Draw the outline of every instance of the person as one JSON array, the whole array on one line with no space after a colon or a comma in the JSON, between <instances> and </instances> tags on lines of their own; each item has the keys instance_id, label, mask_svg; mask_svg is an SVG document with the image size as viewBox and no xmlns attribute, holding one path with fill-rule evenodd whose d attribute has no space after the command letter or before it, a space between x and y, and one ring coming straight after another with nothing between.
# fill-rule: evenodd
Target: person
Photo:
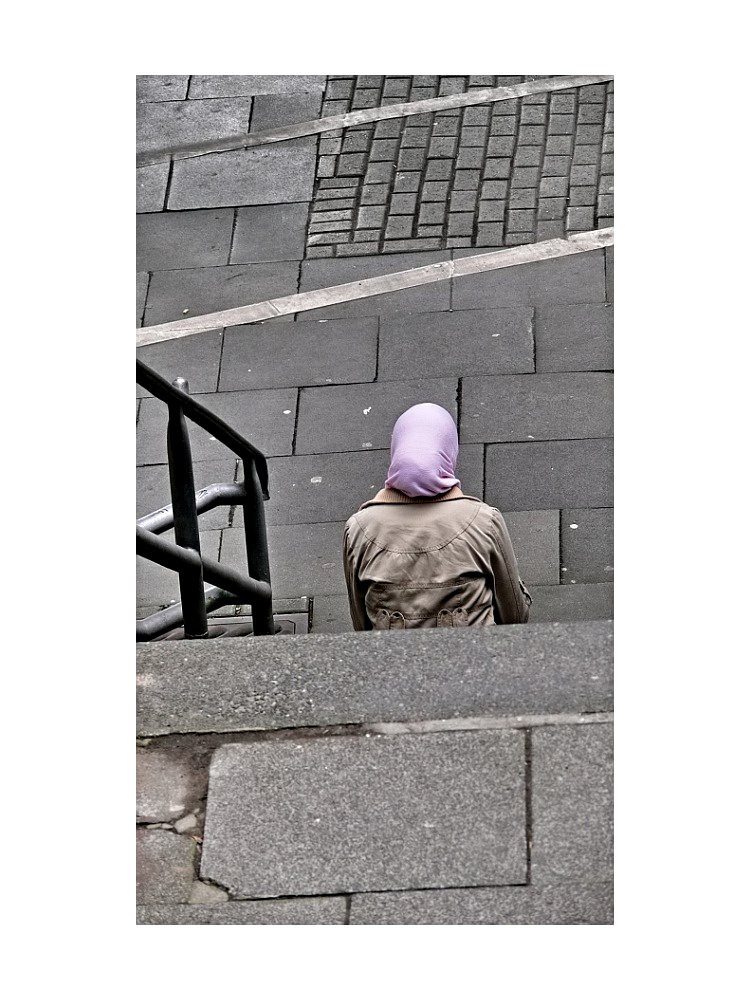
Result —
<instances>
[{"instance_id":1,"label":"person","mask_svg":"<svg viewBox=\"0 0 750 1000\"><path fill-rule=\"evenodd\" d=\"M343 554L351 617L355 630L477 626L528 622L531 596L519 576L516 558L504 519L498 510L463 492L454 471L459 450L456 425L449 411L433 403L421 403L405 411L394 424L391 442L391 459L384 487L345 522Z\"/></svg>"}]
</instances>

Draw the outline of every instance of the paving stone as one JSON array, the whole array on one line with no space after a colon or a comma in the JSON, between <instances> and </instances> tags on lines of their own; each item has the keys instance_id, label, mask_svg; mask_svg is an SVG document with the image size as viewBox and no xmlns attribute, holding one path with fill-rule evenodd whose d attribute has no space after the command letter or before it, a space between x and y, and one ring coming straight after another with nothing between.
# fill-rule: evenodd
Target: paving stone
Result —
<instances>
[{"instance_id":1,"label":"paving stone","mask_svg":"<svg viewBox=\"0 0 750 1000\"><path fill-rule=\"evenodd\" d=\"M502 510L534 510L573 507L571 508L612 506L612 439L589 439L572 441L539 441L523 443L488 445L486 452L486 501Z\"/></svg>"},{"instance_id":2,"label":"paving stone","mask_svg":"<svg viewBox=\"0 0 750 1000\"><path fill-rule=\"evenodd\" d=\"M272 587L274 597L294 597L303 594L307 596L331 593L340 593L346 590L342 559L344 521L309 524L287 525L270 525L267 530ZM241 528L234 527L223 532L221 562L238 569L246 569L244 533Z\"/></svg>"},{"instance_id":3,"label":"paving stone","mask_svg":"<svg viewBox=\"0 0 750 1000\"><path fill-rule=\"evenodd\" d=\"M390 451L379 449L374 451L321 455L305 455L286 458L279 457L269 460L270 491L271 498L265 506L267 524L316 523L330 521L345 521L367 500L383 487L390 460ZM483 483L483 449L481 445L466 445L461 448L456 473L461 482L464 492L481 498ZM241 510L235 514L234 525L241 523Z\"/></svg>"},{"instance_id":4,"label":"paving stone","mask_svg":"<svg viewBox=\"0 0 750 1000\"><path fill-rule=\"evenodd\" d=\"M267 456L291 454L297 395L296 388L254 391L195 394L195 398L224 420L236 431ZM137 432L137 449L140 465L166 463L166 405L154 398L143 399ZM194 461L205 461L233 454L218 441L211 440L207 432L194 425L189 428Z\"/></svg>"},{"instance_id":5,"label":"paving stone","mask_svg":"<svg viewBox=\"0 0 750 1000\"><path fill-rule=\"evenodd\" d=\"M577 206L594 205L596 201L596 187L592 185L590 186L576 186L571 188L569 194L569 204L572 206Z\"/></svg>"},{"instance_id":6,"label":"paving stone","mask_svg":"<svg viewBox=\"0 0 750 1000\"><path fill-rule=\"evenodd\" d=\"M250 123L250 133L316 120L320 117L322 95L319 91L302 94L273 94L257 96L252 103L252 115Z\"/></svg>"},{"instance_id":7,"label":"paving stone","mask_svg":"<svg viewBox=\"0 0 750 1000\"><path fill-rule=\"evenodd\" d=\"M324 595L316 596L313 603L313 618L310 632L317 634L340 634L352 632L353 628L349 608L347 594L340 595Z\"/></svg>"},{"instance_id":8,"label":"paving stone","mask_svg":"<svg viewBox=\"0 0 750 1000\"><path fill-rule=\"evenodd\" d=\"M323 75L243 75L193 75L190 83L189 98L213 98L227 96L274 94L295 94L311 92L315 93L323 92L327 78Z\"/></svg>"},{"instance_id":9,"label":"paving stone","mask_svg":"<svg viewBox=\"0 0 750 1000\"><path fill-rule=\"evenodd\" d=\"M301 268L300 292L307 291L385 274L397 272L449 260L450 251L438 251L363 257L357 260L303 261ZM450 292L448 280L326 307L308 312L305 317L317 319L356 316L391 315L409 312L438 311L447 310L450 305Z\"/></svg>"},{"instance_id":10,"label":"paving stone","mask_svg":"<svg viewBox=\"0 0 750 1000\"><path fill-rule=\"evenodd\" d=\"M136 606L141 608L150 607L162 607L180 600L179 582L177 573L137 555L136 560ZM211 558L218 559L220 539L220 531L200 530L201 553ZM170 530L161 536L174 543L174 533Z\"/></svg>"},{"instance_id":11,"label":"paving stone","mask_svg":"<svg viewBox=\"0 0 750 1000\"><path fill-rule=\"evenodd\" d=\"M518 882L525 876L524 737L517 731L494 731L375 737L326 737L300 744L278 742L223 746L216 751L212 761L201 874L228 887L235 896L267 896Z\"/></svg>"},{"instance_id":12,"label":"paving stone","mask_svg":"<svg viewBox=\"0 0 750 1000\"><path fill-rule=\"evenodd\" d=\"M164 162L136 169L136 213L161 212L164 206L170 163Z\"/></svg>"},{"instance_id":13,"label":"paving stone","mask_svg":"<svg viewBox=\"0 0 750 1000\"><path fill-rule=\"evenodd\" d=\"M613 887L607 883L588 884L583 882L556 886L524 886L430 890L368 894L357 894L352 897L350 924L382 925L441 924L459 925L470 924L516 925L613 924Z\"/></svg>"},{"instance_id":14,"label":"paving stone","mask_svg":"<svg viewBox=\"0 0 750 1000\"><path fill-rule=\"evenodd\" d=\"M560 219L545 221L539 221L537 225L537 241L541 241L554 238L562 238L566 235L563 221L560 217Z\"/></svg>"},{"instance_id":15,"label":"paving stone","mask_svg":"<svg viewBox=\"0 0 750 1000\"><path fill-rule=\"evenodd\" d=\"M305 389L301 393L295 453L302 454L367 450L389 447L393 425L400 414L410 407L421 402L433 402L446 408L455 418L457 378L444 378Z\"/></svg>"},{"instance_id":16,"label":"paving stone","mask_svg":"<svg viewBox=\"0 0 750 1000\"><path fill-rule=\"evenodd\" d=\"M136 328L141 326L149 280L149 276L147 272L136 273Z\"/></svg>"},{"instance_id":17,"label":"paving stone","mask_svg":"<svg viewBox=\"0 0 750 1000\"><path fill-rule=\"evenodd\" d=\"M571 187L581 185L595 185L599 176L597 167L594 163L587 165L575 165L571 168L570 175L570 183Z\"/></svg>"},{"instance_id":18,"label":"paving stone","mask_svg":"<svg viewBox=\"0 0 750 1000\"><path fill-rule=\"evenodd\" d=\"M136 127L136 150L142 152L193 142L230 136L247 132L252 102L245 98L227 100L197 101L179 101L137 104Z\"/></svg>"},{"instance_id":19,"label":"paving stone","mask_svg":"<svg viewBox=\"0 0 750 1000\"><path fill-rule=\"evenodd\" d=\"M190 838L162 830L138 829L136 833L137 839L137 904L172 903L187 903L194 874L195 842Z\"/></svg>"},{"instance_id":20,"label":"paving stone","mask_svg":"<svg viewBox=\"0 0 750 1000\"><path fill-rule=\"evenodd\" d=\"M504 517L517 559L521 577L527 585L558 584L560 575L559 513L555 510L536 511L502 512Z\"/></svg>"},{"instance_id":21,"label":"paving stone","mask_svg":"<svg viewBox=\"0 0 750 1000\"><path fill-rule=\"evenodd\" d=\"M136 469L136 518L142 517L171 503L168 466L164 464L141 467ZM236 462L232 457L217 461L197 462L193 464L196 491L214 483L234 482ZM220 529L229 526L230 506L221 506L199 515L199 522L202 529Z\"/></svg>"},{"instance_id":22,"label":"paving stone","mask_svg":"<svg viewBox=\"0 0 750 1000\"><path fill-rule=\"evenodd\" d=\"M551 220L562 219L565 213L566 199L564 198L540 198L539 205L538 217L540 221L547 221Z\"/></svg>"},{"instance_id":23,"label":"paving stone","mask_svg":"<svg viewBox=\"0 0 750 1000\"><path fill-rule=\"evenodd\" d=\"M537 885L557 884L583 880L601 882L611 882L613 863L612 804L612 724L539 727L532 731L532 807L533 837L531 857L531 883Z\"/></svg>"},{"instance_id":24,"label":"paving stone","mask_svg":"<svg viewBox=\"0 0 750 1000\"><path fill-rule=\"evenodd\" d=\"M152 102L184 100L187 95L188 76L160 75L137 75L136 80L136 101L141 102Z\"/></svg>"},{"instance_id":25,"label":"paving stone","mask_svg":"<svg viewBox=\"0 0 750 1000\"><path fill-rule=\"evenodd\" d=\"M593 207L585 206L567 208L567 225L570 230L576 230L587 231L593 229L594 223L594 212Z\"/></svg>"},{"instance_id":26,"label":"paving stone","mask_svg":"<svg viewBox=\"0 0 750 1000\"><path fill-rule=\"evenodd\" d=\"M478 231L476 245L484 247L498 247L503 245L504 226L500 223L487 223L478 225Z\"/></svg>"},{"instance_id":27,"label":"paving stone","mask_svg":"<svg viewBox=\"0 0 750 1000\"><path fill-rule=\"evenodd\" d=\"M253 925L346 924L346 897L331 897L314 898L276 899L248 901L234 901L206 906L196 905L176 905L146 906L137 908L137 924L197 925Z\"/></svg>"},{"instance_id":28,"label":"paving stone","mask_svg":"<svg viewBox=\"0 0 750 1000\"><path fill-rule=\"evenodd\" d=\"M273 388L277 387L370 382L376 378L378 323L376 316L323 322L305 321L275 326L253 325L237 327L226 331L221 373L220 390Z\"/></svg>"},{"instance_id":29,"label":"paving stone","mask_svg":"<svg viewBox=\"0 0 750 1000\"><path fill-rule=\"evenodd\" d=\"M612 583L600 583L580 584L575 585L535 586L532 592L533 602L529 622L564 622L610 620L614 618L614 589Z\"/></svg>"},{"instance_id":30,"label":"paving stone","mask_svg":"<svg viewBox=\"0 0 750 1000\"><path fill-rule=\"evenodd\" d=\"M439 313L426 313L387 317L381 320L378 377L379 381L400 380L407 373L418 371L422 377L435 378L494 372L532 372L534 367L531 325L532 315L530 309L501 309L497 310L468 310Z\"/></svg>"},{"instance_id":31,"label":"paving stone","mask_svg":"<svg viewBox=\"0 0 750 1000\"><path fill-rule=\"evenodd\" d=\"M505 214L505 207L506 203L503 201L488 201L480 201L479 215L478 216L479 222L502 222Z\"/></svg>"},{"instance_id":32,"label":"paving stone","mask_svg":"<svg viewBox=\"0 0 750 1000\"><path fill-rule=\"evenodd\" d=\"M574 150L573 161L573 165L596 165L599 161L599 147L597 143L596 145L576 145Z\"/></svg>"},{"instance_id":33,"label":"paving stone","mask_svg":"<svg viewBox=\"0 0 750 1000\"><path fill-rule=\"evenodd\" d=\"M147 823L170 822L199 806L201 799L205 797L208 780L208 762L200 753L179 749L138 748L136 754L136 813L138 821Z\"/></svg>"},{"instance_id":34,"label":"paving stone","mask_svg":"<svg viewBox=\"0 0 750 1000\"><path fill-rule=\"evenodd\" d=\"M507 246L520 245L536 242L535 233L530 231L529 232L517 233L515 232L506 234L505 242Z\"/></svg>"},{"instance_id":35,"label":"paving stone","mask_svg":"<svg viewBox=\"0 0 750 1000\"><path fill-rule=\"evenodd\" d=\"M614 247L609 247L605 249L606 290L607 303L613 303L614 299Z\"/></svg>"},{"instance_id":36,"label":"paving stone","mask_svg":"<svg viewBox=\"0 0 750 1000\"><path fill-rule=\"evenodd\" d=\"M230 261L234 263L293 260L298 262L305 254L305 233L310 204L304 203L254 206L238 209Z\"/></svg>"},{"instance_id":37,"label":"paving stone","mask_svg":"<svg viewBox=\"0 0 750 1000\"><path fill-rule=\"evenodd\" d=\"M223 732L372 722L604 712L612 711L612 623L602 621L440 630L435 629L357 633L336 637L321 635L289 637L282 642L273 637L227 638L213 645L208 660L199 642L166 642L138 644L135 652L138 666L138 736L151 736L173 732ZM341 562L341 538L338 534L336 557ZM330 594L345 594L344 585Z\"/></svg>"},{"instance_id":38,"label":"paving stone","mask_svg":"<svg viewBox=\"0 0 750 1000\"><path fill-rule=\"evenodd\" d=\"M286 142L264 146L178 160L174 163L168 208L172 210L211 207L273 204L291 202L303 202L311 200L315 173L315 144L291 147Z\"/></svg>"},{"instance_id":39,"label":"paving stone","mask_svg":"<svg viewBox=\"0 0 750 1000\"><path fill-rule=\"evenodd\" d=\"M222 331L209 331L209 332L138 348L136 354L139 359L171 382L178 377L187 378L191 394L216 391L219 374L219 365L222 348ZM149 392L140 386L136 386L137 396L150 396Z\"/></svg>"},{"instance_id":40,"label":"paving stone","mask_svg":"<svg viewBox=\"0 0 750 1000\"><path fill-rule=\"evenodd\" d=\"M144 316L144 325L152 325L263 301L271 298L293 294L297 291L298 262L275 262L270 263L235 264L218 267L195 268L157 272L151 278Z\"/></svg>"},{"instance_id":41,"label":"paving stone","mask_svg":"<svg viewBox=\"0 0 750 1000\"><path fill-rule=\"evenodd\" d=\"M142 215L137 220L136 236L137 258L137 269L145 271L176 268L205 267L228 263L234 216L233 209L189 212L162 212Z\"/></svg>"},{"instance_id":42,"label":"paving stone","mask_svg":"<svg viewBox=\"0 0 750 1000\"><path fill-rule=\"evenodd\" d=\"M561 576L562 583L573 584L612 582L614 566L613 512L611 508L593 509L564 509L561 516L561 552L562 564L568 571Z\"/></svg>"},{"instance_id":43,"label":"paving stone","mask_svg":"<svg viewBox=\"0 0 750 1000\"><path fill-rule=\"evenodd\" d=\"M545 306L538 309L535 315L536 361L537 371L587 371L610 370L614 367L613 348L613 311L611 307L602 303L559 306Z\"/></svg>"},{"instance_id":44,"label":"paving stone","mask_svg":"<svg viewBox=\"0 0 750 1000\"><path fill-rule=\"evenodd\" d=\"M612 434L612 375L605 373L576 373L508 375L463 378L462 386L461 440L466 441L483 441L555 440L606 437Z\"/></svg>"},{"instance_id":45,"label":"paving stone","mask_svg":"<svg viewBox=\"0 0 750 1000\"><path fill-rule=\"evenodd\" d=\"M452 309L495 308L510 305L532 305L603 302L605 297L603 251L592 251L549 261L542 261L525 264L521 267L508 268L486 273L461 277L454 281Z\"/></svg>"}]
</instances>

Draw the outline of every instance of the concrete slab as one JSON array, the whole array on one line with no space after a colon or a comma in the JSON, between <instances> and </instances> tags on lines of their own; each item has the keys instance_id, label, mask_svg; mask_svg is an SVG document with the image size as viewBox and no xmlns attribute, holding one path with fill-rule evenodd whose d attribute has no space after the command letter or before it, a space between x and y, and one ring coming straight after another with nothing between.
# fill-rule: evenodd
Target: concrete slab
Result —
<instances>
[{"instance_id":1,"label":"concrete slab","mask_svg":"<svg viewBox=\"0 0 750 1000\"><path fill-rule=\"evenodd\" d=\"M318 93L324 91L326 79L323 75L192 75L190 83L189 98L211 98L244 95Z\"/></svg>"},{"instance_id":2,"label":"concrete slab","mask_svg":"<svg viewBox=\"0 0 750 1000\"><path fill-rule=\"evenodd\" d=\"M297 389L243 392L195 394L198 400L227 422L235 430L267 456L291 454L297 394ZM166 464L166 442L167 406L159 400L152 397L143 400L137 428L137 465ZM205 461L234 455L226 447L196 425L189 426L193 461Z\"/></svg>"},{"instance_id":3,"label":"concrete slab","mask_svg":"<svg viewBox=\"0 0 750 1000\"><path fill-rule=\"evenodd\" d=\"M321 117L322 94L320 90L307 93L278 93L259 95L253 101L253 109L250 126L251 133L315 120Z\"/></svg>"},{"instance_id":4,"label":"concrete slab","mask_svg":"<svg viewBox=\"0 0 750 1000\"><path fill-rule=\"evenodd\" d=\"M489 442L602 438L611 436L613 428L613 375L600 372L564 373L470 377L462 379L461 441Z\"/></svg>"},{"instance_id":5,"label":"concrete slab","mask_svg":"<svg viewBox=\"0 0 750 1000\"><path fill-rule=\"evenodd\" d=\"M613 303L614 299L614 247L605 248L606 293L606 298L608 303Z\"/></svg>"},{"instance_id":6,"label":"concrete slab","mask_svg":"<svg viewBox=\"0 0 750 1000\"><path fill-rule=\"evenodd\" d=\"M613 920L613 893L611 883L576 883L557 886L517 886L498 888L474 888L431 890L353 895L350 917L350 924L433 924L508 924L517 925L560 924L611 924Z\"/></svg>"},{"instance_id":7,"label":"concrete slab","mask_svg":"<svg viewBox=\"0 0 750 1000\"><path fill-rule=\"evenodd\" d=\"M228 263L234 216L232 209L189 212L162 212L144 215L138 218L136 231L137 269L147 271L176 268L198 268Z\"/></svg>"},{"instance_id":8,"label":"concrete slab","mask_svg":"<svg viewBox=\"0 0 750 1000\"><path fill-rule=\"evenodd\" d=\"M611 882L613 867L613 806L612 802L613 758L613 728L611 724L579 726L559 726L533 729L531 741L532 793L532 823L531 882L535 885L566 883L572 881Z\"/></svg>"},{"instance_id":9,"label":"concrete slab","mask_svg":"<svg viewBox=\"0 0 750 1000\"><path fill-rule=\"evenodd\" d=\"M222 100L200 101L176 101L137 104L136 121L136 148L139 153L180 144L247 133L252 102L246 97Z\"/></svg>"},{"instance_id":10,"label":"concrete slab","mask_svg":"<svg viewBox=\"0 0 750 1000\"><path fill-rule=\"evenodd\" d=\"M303 261L301 268L300 291L307 291L334 285L406 270L448 260L451 251L399 253L376 256L349 258L310 260ZM312 319L370 315L394 316L409 313L435 312L450 309L450 281L442 281L434 284L426 285L339 304L311 311L305 314L305 318ZM461 308L476 308L475 304Z\"/></svg>"},{"instance_id":11,"label":"concrete slab","mask_svg":"<svg viewBox=\"0 0 750 1000\"><path fill-rule=\"evenodd\" d=\"M144 325L153 325L248 304L279 296L293 294L297 291L298 265L293 262L242 264L156 272L152 277L145 310Z\"/></svg>"},{"instance_id":12,"label":"concrete slab","mask_svg":"<svg viewBox=\"0 0 750 1000\"><path fill-rule=\"evenodd\" d=\"M502 510L545 509L572 507L596 507L611 506L613 498L613 444L611 438L576 441L547 441L489 445L486 450L486 501Z\"/></svg>"},{"instance_id":13,"label":"concrete slab","mask_svg":"<svg viewBox=\"0 0 750 1000\"><path fill-rule=\"evenodd\" d=\"M608 371L614 368L613 341L613 311L610 305L594 304L542 307L536 310L535 318L536 348L536 367L538 372L553 371Z\"/></svg>"},{"instance_id":14,"label":"concrete slab","mask_svg":"<svg viewBox=\"0 0 750 1000\"><path fill-rule=\"evenodd\" d=\"M534 371L534 354L532 330L532 311L528 309L503 309L499 310L471 310L384 317L381 322L378 377L381 381L402 379L405 373L417 371L424 377L463 376L467 375Z\"/></svg>"},{"instance_id":15,"label":"concrete slab","mask_svg":"<svg viewBox=\"0 0 750 1000\"><path fill-rule=\"evenodd\" d=\"M136 80L136 101L141 102L154 102L184 100L187 95L188 76L166 75L137 75Z\"/></svg>"},{"instance_id":16,"label":"concrete slab","mask_svg":"<svg viewBox=\"0 0 750 1000\"><path fill-rule=\"evenodd\" d=\"M163 607L180 601L179 582L177 573L136 555L136 607ZM218 559L220 538L220 531L202 530L200 534L201 552L213 559ZM170 531L161 536L174 543L174 532Z\"/></svg>"},{"instance_id":17,"label":"concrete slab","mask_svg":"<svg viewBox=\"0 0 750 1000\"><path fill-rule=\"evenodd\" d=\"M614 574L614 551L613 510L609 508L563 510L561 520L561 550L562 564L568 571L561 576L565 584L611 582Z\"/></svg>"},{"instance_id":18,"label":"concrete slab","mask_svg":"<svg viewBox=\"0 0 750 1000\"><path fill-rule=\"evenodd\" d=\"M610 620L614 615L614 589L612 583L578 584L571 586L548 586L534 587L532 591L533 602L529 622L560 622Z\"/></svg>"},{"instance_id":19,"label":"concrete slab","mask_svg":"<svg viewBox=\"0 0 750 1000\"><path fill-rule=\"evenodd\" d=\"M136 169L136 213L161 212L164 207L169 169L169 162L164 162L142 167Z\"/></svg>"},{"instance_id":20,"label":"concrete slab","mask_svg":"<svg viewBox=\"0 0 750 1000\"><path fill-rule=\"evenodd\" d=\"M208 777L208 761L201 754L186 750L176 749L138 748L136 758L136 814L139 821L148 823L171 822L199 806L200 800L206 796Z\"/></svg>"},{"instance_id":21,"label":"concrete slab","mask_svg":"<svg viewBox=\"0 0 750 1000\"><path fill-rule=\"evenodd\" d=\"M374 737L330 737L302 743L283 742L230 745L219 748L212 758L201 869L202 875L227 887L233 895L255 897L457 885L518 883L525 878L524 736L517 731L498 731Z\"/></svg>"},{"instance_id":22,"label":"concrete slab","mask_svg":"<svg viewBox=\"0 0 750 1000\"><path fill-rule=\"evenodd\" d=\"M532 624L469 629L378 631L337 635L242 638L224 638L214 644L208 660L200 643L185 641L139 644L136 651L138 670L138 735L149 736L174 732L227 732L371 722L394 722L496 716L608 712L612 710L612 624L604 621L561 624Z\"/></svg>"},{"instance_id":23,"label":"concrete slab","mask_svg":"<svg viewBox=\"0 0 750 1000\"><path fill-rule=\"evenodd\" d=\"M605 302L604 252L598 250L545 261L541 261L460 278L453 280L453 309L493 308L506 306Z\"/></svg>"},{"instance_id":24,"label":"concrete slab","mask_svg":"<svg viewBox=\"0 0 750 1000\"><path fill-rule=\"evenodd\" d=\"M255 324L232 328L226 332L222 359L220 389L227 390L371 382L376 378L377 368L378 321L376 316L319 323L312 321L270 326Z\"/></svg>"},{"instance_id":25,"label":"concrete slab","mask_svg":"<svg viewBox=\"0 0 750 1000\"><path fill-rule=\"evenodd\" d=\"M219 377L219 367L221 356L223 333L219 330L146 346L136 350L137 357L171 382L178 377L187 378L191 394L216 391ZM144 388L136 385L136 396L151 396Z\"/></svg>"},{"instance_id":26,"label":"concrete slab","mask_svg":"<svg viewBox=\"0 0 750 1000\"><path fill-rule=\"evenodd\" d=\"M348 598L344 593L340 595L322 595L314 597L313 606L313 617L310 632L317 634L340 634L354 631L349 611Z\"/></svg>"},{"instance_id":27,"label":"concrete slab","mask_svg":"<svg viewBox=\"0 0 750 1000\"><path fill-rule=\"evenodd\" d=\"M300 407L295 450L297 454L354 451L389 448L393 426L398 416L411 406L421 402L432 402L442 406L456 418L457 379L422 379L413 381L373 383L363 385L310 388L301 390Z\"/></svg>"},{"instance_id":28,"label":"concrete slab","mask_svg":"<svg viewBox=\"0 0 750 1000\"><path fill-rule=\"evenodd\" d=\"M138 829L136 833L137 889L137 904L187 903L194 876L195 842L189 837L158 829Z\"/></svg>"},{"instance_id":29,"label":"concrete slab","mask_svg":"<svg viewBox=\"0 0 750 1000\"><path fill-rule=\"evenodd\" d=\"M157 510L171 502L168 465L152 465L136 469L136 517L141 517ZM235 459L230 458L217 461L195 462L193 467L196 490L214 483L231 482L235 481ZM201 528L205 530L227 528L230 523L230 507L219 507L200 515L199 521Z\"/></svg>"},{"instance_id":30,"label":"concrete slab","mask_svg":"<svg viewBox=\"0 0 750 1000\"><path fill-rule=\"evenodd\" d=\"M503 513L517 559L521 577L527 585L538 584L556 584L559 580L559 512L554 510L540 510Z\"/></svg>"},{"instance_id":31,"label":"concrete slab","mask_svg":"<svg viewBox=\"0 0 750 1000\"><path fill-rule=\"evenodd\" d=\"M207 906L195 905L169 905L137 907L137 924L154 924L181 925L194 924L229 925L234 924L249 925L346 924L346 898L342 897L329 897L227 902Z\"/></svg>"},{"instance_id":32,"label":"concrete slab","mask_svg":"<svg viewBox=\"0 0 750 1000\"><path fill-rule=\"evenodd\" d=\"M284 143L178 160L174 165L168 208L180 209L269 204L310 201L314 183L316 156L314 141L304 146L292 147Z\"/></svg>"},{"instance_id":33,"label":"concrete slab","mask_svg":"<svg viewBox=\"0 0 750 1000\"><path fill-rule=\"evenodd\" d=\"M287 597L344 592L346 588L343 572L343 522L328 522L316 524L269 526L267 531L270 561L272 589L275 597ZM244 533L241 528L233 527L223 533L221 561L237 568L245 567Z\"/></svg>"},{"instance_id":34,"label":"concrete slab","mask_svg":"<svg viewBox=\"0 0 750 1000\"><path fill-rule=\"evenodd\" d=\"M136 274L136 326L140 327L143 315L149 279L148 273L142 272Z\"/></svg>"},{"instance_id":35,"label":"concrete slab","mask_svg":"<svg viewBox=\"0 0 750 1000\"><path fill-rule=\"evenodd\" d=\"M299 261L305 254L305 237L309 208L309 202L254 206L238 209L230 261L236 263L292 260Z\"/></svg>"}]
</instances>

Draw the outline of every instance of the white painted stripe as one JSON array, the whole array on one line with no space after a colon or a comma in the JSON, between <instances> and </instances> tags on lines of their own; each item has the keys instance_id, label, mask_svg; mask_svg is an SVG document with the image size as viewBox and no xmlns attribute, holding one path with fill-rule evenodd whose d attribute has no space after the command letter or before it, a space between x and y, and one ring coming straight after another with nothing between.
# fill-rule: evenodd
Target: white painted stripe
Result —
<instances>
[{"instance_id":1,"label":"white painted stripe","mask_svg":"<svg viewBox=\"0 0 750 1000\"><path fill-rule=\"evenodd\" d=\"M472 717L442 720L430 720L418 722L401 722L365 724L366 731L380 735L392 735L439 732L528 728L545 726L570 725L611 724L615 721L613 712L599 712L586 714L532 715L500 717Z\"/></svg>"},{"instance_id":2,"label":"white painted stripe","mask_svg":"<svg viewBox=\"0 0 750 1000\"><path fill-rule=\"evenodd\" d=\"M556 258L603 248L614 244L614 227L575 234L566 239L556 239L489 252L324 288L143 328L136 330L136 348L222 328L249 324L276 317L306 311L431 283L531 262Z\"/></svg>"},{"instance_id":3,"label":"white painted stripe","mask_svg":"<svg viewBox=\"0 0 750 1000\"><path fill-rule=\"evenodd\" d=\"M258 132L253 135L243 134L153 150L139 154L136 161L137 167L167 161L172 155L176 160L206 155L215 152L223 152L255 147L371 122L514 99L534 94L580 87L613 81L612 75L597 75L550 78L504 87L472 90L464 93L412 102L388 105L350 112L345 114Z\"/></svg>"}]
</instances>

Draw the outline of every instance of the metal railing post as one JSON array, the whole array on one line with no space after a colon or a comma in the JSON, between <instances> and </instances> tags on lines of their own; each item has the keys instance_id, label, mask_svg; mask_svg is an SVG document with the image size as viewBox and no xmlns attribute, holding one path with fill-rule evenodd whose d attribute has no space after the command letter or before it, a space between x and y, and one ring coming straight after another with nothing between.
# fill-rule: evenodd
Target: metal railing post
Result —
<instances>
[{"instance_id":1,"label":"metal railing post","mask_svg":"<svg viewBox=\"0 0 750 1000\"><path fill-rule=\"evenodd\" d=\"M200 555L200 542L190 442L184 414L179 403L170 402L167 432L167 447L171 496L174 516L175 543L181 547L192 549ZM179 583L182 609L184 614L184 638L205 638L208 634L207 614L205 602L202 565L179 570ZM178 378L171 385L186 394L190 391L186 379Z\"/></svg>"},{"instance_id":2,"label":"metal railing post","mask_svg":"<svg viewBox=\"0 0 750 1000\"><path fill-rule=\"evenodd\" d=\"M263 494L254 460L243 459L245 497L243 504L243 519L248 569L249 576L270 584L270 569L267 540ZM275 631L271 597L267 599L259 599L252 603L253 635L273 635Z\"/></svg>"}]
</instances>

